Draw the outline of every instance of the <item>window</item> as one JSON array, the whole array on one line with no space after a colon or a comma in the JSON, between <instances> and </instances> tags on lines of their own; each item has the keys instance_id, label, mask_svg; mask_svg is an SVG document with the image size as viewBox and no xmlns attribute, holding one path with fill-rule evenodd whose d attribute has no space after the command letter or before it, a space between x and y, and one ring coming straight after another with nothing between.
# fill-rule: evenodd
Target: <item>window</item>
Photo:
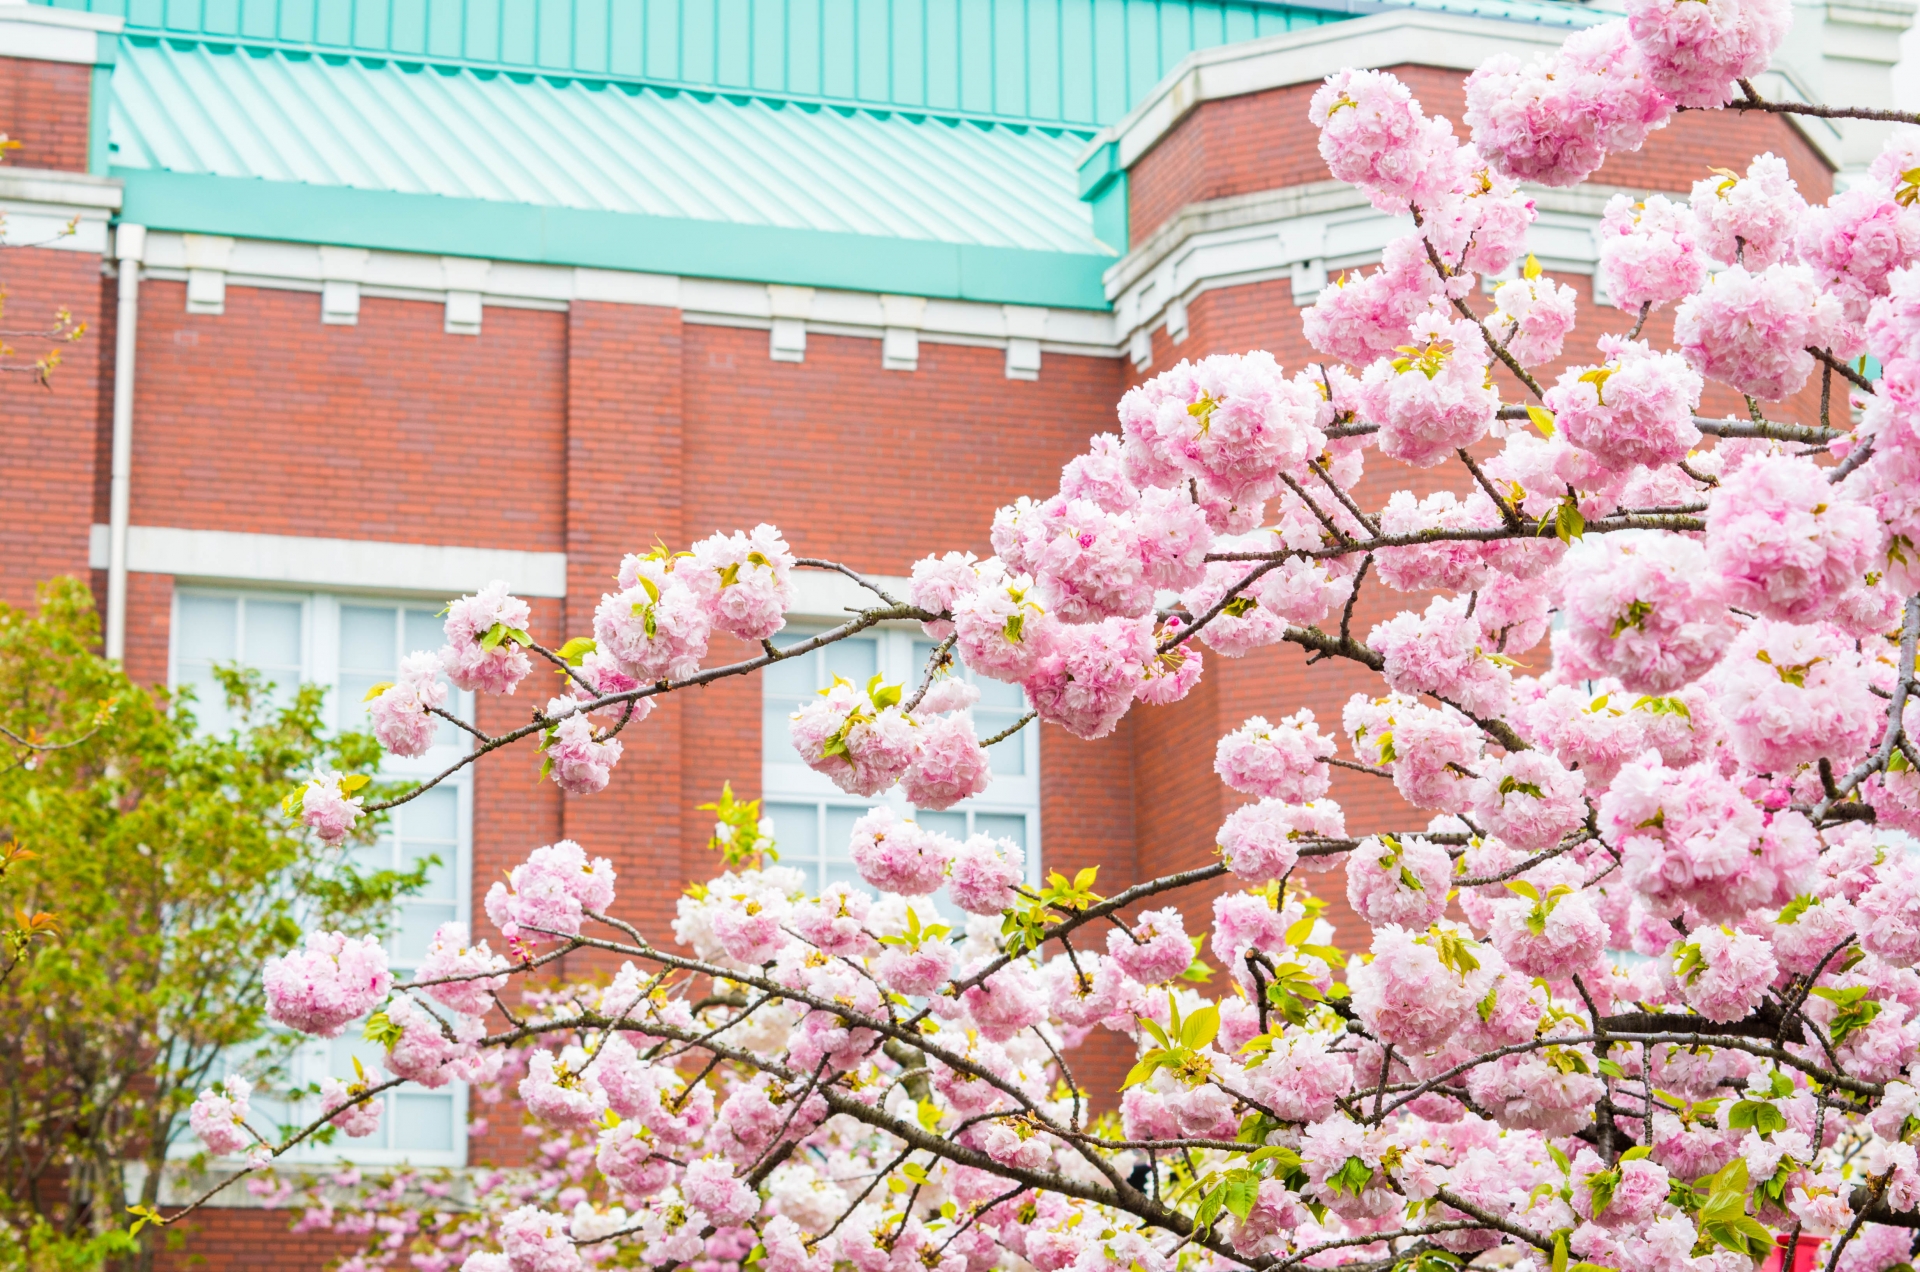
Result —
<instances>
[{"instance_id":1,"label":"window","mask_svg":"<svg viewBox=\"0 0 1920 1272\"><path fill-rule=\"evenodd\" d=\"M763 674L763 810L772 819L781 864L806 871L809 890L859 879L848 854L853 822L883 803L927 827L960 839L978 832L1011 840L1024 848L1029 876L1038 879L1039 835L1038 729L1030 726L988 749L994 778L986 793L942 812L915 812L897 789L871 800L848 795L800 762L790 740L789 717L839 676L863 688L876 673L905 686L908 696L917 688L935 643L914 631L881 630L853 637L768 668ZM976 726L983 737L1002 731L1026 711L1021 688L978 677L956 663L956 672L980 689L981 701L972 709ZM788 630L773 638L776 645L789 648L813 633Z\"/></svg>"},{"instance_id":2,"label":"window","mask_svg":"<svg viewBox=\"0 0 1920 1272\"><path fill-rule=\"evenodd\" d=\"M257 669L274 684L268 701L283 704L302 681L327 686L326 715L338 729L365 728L367 707L363 700L371 685L394 679L404 654L443 645L439 603L182 588L176 591L171 658L173 684L197 690L196 716L208 730L225 731L236 723L211 672L216 664L235 662ZM471 784L462 773L393 811L377 843L355 850L355 863L365 869L407 869L434 857L424 889L401 903L386 943L396 979L407 979L442 922L469 919L471 887ZM389 1092L380 1133L364 1139L338 1139L333 1146L296 1149L290 1159L312 1162L344 1158L368 1164L460 1165L465 1162L466 1092L455 1084L432 1091L409 1085ZM362 1041L359 1027L350 1026L338 1039L304 1043L289 1060L288 1084L297 1090L327 1076L349 1079L356 1055L369 1073L382 1073L378 1046ZM415 759L388 756L381 776L401 779L436 774L464 751L465 734L444 722L429 752ZM304 1124L318 1114L317 1102L254 1099L259 1124ZM449 696L449 709L465 718L471 711L471 696L457 691Z\"/></svg>"}]
</instances>

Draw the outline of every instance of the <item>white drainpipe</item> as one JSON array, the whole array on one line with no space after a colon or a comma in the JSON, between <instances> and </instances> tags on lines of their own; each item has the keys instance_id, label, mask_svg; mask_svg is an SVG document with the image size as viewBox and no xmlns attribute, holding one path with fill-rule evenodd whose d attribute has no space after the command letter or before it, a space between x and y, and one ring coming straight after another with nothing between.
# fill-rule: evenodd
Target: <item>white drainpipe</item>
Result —
<instances>
[{"instance_id":1,"label":"white drainpipe","mask_svg":"<svg viewBox=\"0 0 1920 1272\"><path fill-rule=\"evenodd\" d=\"M119 266L109 524L107 603L105 653L112 660L124 659L128 581L127 550L130 510L134 385L140 263L144 255L145 226L122 223L115 230L114 247Z\"/></svg>"}]
</instances>

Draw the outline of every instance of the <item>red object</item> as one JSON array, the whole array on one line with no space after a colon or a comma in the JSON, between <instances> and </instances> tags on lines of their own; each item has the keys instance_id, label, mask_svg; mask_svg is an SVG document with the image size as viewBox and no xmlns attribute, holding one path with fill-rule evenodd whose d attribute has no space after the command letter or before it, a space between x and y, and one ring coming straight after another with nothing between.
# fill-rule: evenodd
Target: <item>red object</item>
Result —
<instances>
[{"instance_id":1,"label":"red object","mask_svg":"<svg viewBox=\"0 0 1920 1272\"><path fill-rule=\"evenodd\" d=\"M1817 1268L1816 1255L1822 1242L1821 1238L1803 1234L1798 1241L1794 1253L1792 1266L1789 1272L1813 1272ZM1788 1239L1782 1236L1776 1249L1761 1266L1760 1272L1782 1272L1784 1254Z\"/></svg>"}]
</instances>

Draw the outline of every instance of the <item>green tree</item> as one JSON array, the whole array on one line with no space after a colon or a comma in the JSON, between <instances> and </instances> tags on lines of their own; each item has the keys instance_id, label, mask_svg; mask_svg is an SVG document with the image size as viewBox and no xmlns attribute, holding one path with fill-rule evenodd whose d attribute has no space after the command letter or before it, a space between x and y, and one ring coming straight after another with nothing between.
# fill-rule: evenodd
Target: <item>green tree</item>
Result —
<instances>
[{"instance_id":1,"label":"green tree","mask_svg":"<svg viewBox=\"0 0 1920 1272\"><path fill-rule=\"evenodd\" d=\"M195 725L190 694L168 701L99 655L94 601L82 583L61 578L42 587L38 616L0 605L0 1248L0 1265L82 1269L118 1255L150 1262L154 1230L137 1243L125 1236L128 1202L155 1203L168 1153L194 1095L239 1051L266 1068L285 1054L264 1014L261 963L297 943L306 925L377 931L421 876L355 870L350 845L327 849L279 812L279 797L311 768L371 772L379 751L365 734L329 734L323 722L323 689L303 685L280 708L268 705L267 684L254 673L225 668L220 675L240 725L226 736L209 736Z\"/></svg>"}]
</instances>

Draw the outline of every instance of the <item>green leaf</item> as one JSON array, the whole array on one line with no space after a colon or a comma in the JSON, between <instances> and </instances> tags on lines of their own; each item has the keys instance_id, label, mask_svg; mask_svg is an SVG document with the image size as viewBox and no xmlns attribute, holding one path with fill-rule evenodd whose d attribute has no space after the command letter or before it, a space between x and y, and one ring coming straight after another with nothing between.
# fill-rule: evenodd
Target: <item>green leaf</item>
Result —
<instances>
[{"instance_id":1,"label":"green leaf","mask_svg":"<svg viewBox=\"0 0 1920 1272\"><path fill-rule=\"evenodd\" d=\"M339 779L339 788L343 795L349 795L367 786L371 780L366 774L344 774Z\"/></svg>"},{"instance_id":2,"label":"green leaf","mask_svg":"<svg viewBox=\"0 0 1920 1272\"><path fill-rule=\"evenodd\" d=\"M1241 1220L1247 1220L1258 1201L1260 1180L1257 1175L1249 1171L1235 1171L1230 1174L1225 1189L1224 1203L1227 1210Z\"/></svg>"},{"instance_id":3,"label":"green leaf","mask_svg":"<svg viewBox=\"0 0 1920 1272\"><path fill-rule=\"evenodd\" d=\"M586 655L596 651L597 643L594 639L586 637L576 637L568 640L556 651L558 656L570 666L579 666Z\"/></svg>"},{"instance_id":4,"label":"green leaf","mask_svg":"<svg viewBox=\"0 0 1920 1272\"><path fill-rule=\"evenodd\" d=\"M366 1041L377 1043L390 1052L405 1033L384 1011L374 1013L368 1018L363 1035Z\"/></svg>"},{"instance_id":5,"label":"green leaf","mask_svg":"<svg viewBox=\"0 0 1920 1272\"><path fill-rule=\"evenodd\" d=\"M1347 1159L1338 1171L1329 1176L1326 1181L1326 1186L1333 1191L1346 1191L1357 1198L1375 1175L1375 1169L1356 1156Z\"/></svg>"},{"instance_id":6,"label":"green leaf","mask_svg":"<svg viewBox=\"0 0 1920 1272\"><path fill-rule=\"evenodd\" d=\"M392 682L378 682L370 687L363 696L362 702L372 702L394 686Z\"/></svg>"},{"instance_id":7,"label":"green leaf","mask_svg":"<svg viewBox=\"0 0 1920 1272\"><path fill-rule=\"evenodd\" d=\"M1534 885L1524 880L1507 880L1505 886L1507 890L1537 902L1540 900L1540 894Z\"/></svg>"},{"instance_id":8,"label":"green leaf","mask_svg":"<svg viewBox=\"0 0 1920 1272\"><path fill-rule=\"evenodd\" d=\"M1209 1005L1194 1012L1184 1023L1181 1033L1181 1042L1187 1048L1196 1051L1209 1045L1217 1034L1220 1023L1220 1014L1217 1006Z\"/></svg>"}]
</instances>

